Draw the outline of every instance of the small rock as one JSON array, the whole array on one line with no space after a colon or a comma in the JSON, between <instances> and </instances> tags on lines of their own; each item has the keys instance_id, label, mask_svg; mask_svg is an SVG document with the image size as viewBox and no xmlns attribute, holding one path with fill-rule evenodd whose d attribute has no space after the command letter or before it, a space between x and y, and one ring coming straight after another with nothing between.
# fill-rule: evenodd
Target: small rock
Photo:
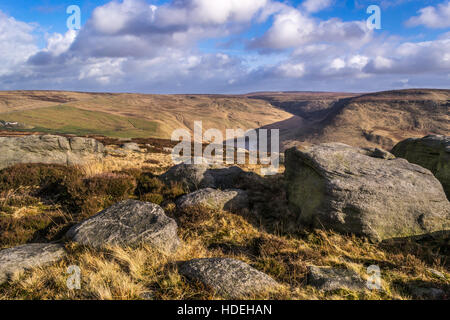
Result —
<instances>
[{"instance_id":1,"label":"small rock","mask_svg":"<svg viewBox=\"0 0 450 320\"><path fill-rule=\"evenodd\" d=\"M330 268L332 267L326 267L308 266L308 273L307 277L308 281L308 284L315 287L320 290L331 291L341 289L346 289L354 291L364 291L366 287L366 284L360 277L356 272L349 270Z\"/></svg>"},{"instance_id":2,"label":"small rock","mask_svg":"<svg viewBox=\"0 0 450 320\"><path fill-rule=\"evenodd\" d=\"M429 268L428 271L433 275L438 278L445 279L446 279L445 275L441 272L435 269L431 268Z\"/></svg>"},{"instance_id":3,"label":"small rock","mask_svg":"<svg viewBox=\"0 0 450 320\"><path fill-rule=\"evenodd\" d=\"M129 142L131 143L126 143L121 145L121 148L125 150L136 152L141 152L140 146L136 143L135 143Z\"/></svg>"},{"instance_id":4,"label":"small rock","mask_svg":"<svg viewBox=\"0 0 450 320\"><path fill-rule=\"evenodd\" d=\"M177 225L174 220L166 216L162 208L156 204L131 200L127 200L118 203L107 209L71 228L66 235L71 240L78 243L95 247L102 247L106 245L136 245L142 242L148 243L157 249L169 253L175 252L179 245L179 239L177 235Z\"/></svg>"},{"instance_id":5,"label":"small rock","mask_svg":"<svg viewBox=\"0 0 450 320\"><path fill-rule=\"evenodd\" d=\"M139 297L140 299L145 300L153 300L155 299L155 295L154 292L143 292Z\"/></svg>"},{"instance_id":6,"label":"small rock","mask_svg":"<svg viewBox=\"0 0 450 320\"><path fill-rule=\"evenodd\" d=\"M390 160L396 159L396 157L392 154L389 152L382 149L376 148L366 148L363 150L366 150L368 156L381 159Z\"/></svg>"},{"instance_id":7,"label":"small rock","mask_svg":"<svg viewBox=\"0 0 450 320\"><path fill-rule=\"evenodd\" d=\"M122 149L118 149L111 146L107 146L106 148L105 146L105 151L107 155L114 157L122 158L126 158L128 155L127 151L126 151Z\"/></svg>"},{"instance_id":8,"label":"small rock","mask_svg":"<svg viewBox=\"0 0 450 320\"><path fill-rule=\"evenodd\" d=\"M179 182L186 188L191 191L194 191L205 188L215 188L228 189L233 188L236 183L243 177L244 171L238 167L216 167L205 164L186 164L182 163L171 168L160 177L167 183L174 182Z\"/></svg>"},{"instance_id":9,"label":"small rock","mask_svg":"<svg viewBox=\"0 0 450 320\"><path fill-rule=\"evenodd\" d=\"M184 196L177 201L177 204L180 209L185 209L189 207L194 207L199 205L208 208L218 210L226 210L232 212L238 211L249 207L248 193L242 190L234 189L222 191L210 188L202 189Z\"/></svg>"},{"instance_id":10,"label":"small rock","mask_svg":"<svg viewBox=\"0 0 450 320\"><path fill-rule=\"evenodd\" d=\"M206 259L197 259L189 261L183 264L180 269L180 273L189 279L195 281L199 281L216 291L219 294L228 298L235 299L262 294L278 289L280 285L269 276L255 269L243 262L238 260L226 258L208 258Z\"/></svg>"},{"instance_id":11,"label":"small rock","mask_svg":"<svg viewBox=\"0 0 450 320\"><path fill-rule=\"evenodd\" d=\"M27 269L41 267L50 264L59 260L66 254L63 246L59 244L25 244L17 247L6 249L0 251L0 284L5 282L16 273L23 271Z\"/></svg>"}]
</instances>

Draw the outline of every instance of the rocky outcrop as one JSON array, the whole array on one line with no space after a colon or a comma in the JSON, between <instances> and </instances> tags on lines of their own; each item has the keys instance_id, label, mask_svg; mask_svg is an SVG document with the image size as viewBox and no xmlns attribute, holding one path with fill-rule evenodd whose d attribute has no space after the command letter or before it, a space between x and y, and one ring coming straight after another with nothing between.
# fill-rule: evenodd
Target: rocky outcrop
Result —
<instances>
[{"instance_id":1,"label":"rocky outcrop","mask_svg":"<svg viewBox=\"0 0 450 320\"><path fill-rule=\"evenodd\" d=\"M450 228L450 205L440 184L430 171L403 159L387 160L369 156L365 150L338 143L316 145L305 150L294 148L286 151L286 169L285 176L288 200L292 211L296 213L300 224L327 228L342 232L365 236L376 241L392 238L419 235Z\"/></svg>"},{"instance_id":2,"label":"rocky outcrop","mask_svg":"<svg viewBox=\"0 0 450 320\"><path fill-rule=\"evenodd\" d=\"M71 165L80 164L90 157L99 158L103 157L103 152L104 148L103 144L94 139L75 137L66 137L51 135L31 135L20 137L0 137L0 169L16 164L23 163L37 163L54 164Z\"/></svg>"},{"instance_id":3,"label":"rocky outcrop","mask_svg":"<svg viewBox=\"0 0 450 320\"><path fill-rule=\"evenodd\" d=\"M238 181L246 173L238 167L216 167L205 164L180 164L171 168L160 177L167 183L174 182L179 182L186 188L191 191L194 191L205 188L215 188L226 189L233 188Z\"/></svg>"},{"instance_id":4,"label":"rocky outcrop","mask_svg":"<svg viewBox=\"0 0 450 320\"><path fill-rule=\"evenodd\" d=\"M27 244L22 246L1 250L0 253L0 284L6 282L12 276L27 269L35 268L44 266L60 260L65 255L65 251L63 246L59 244Z\"/></svg>"},{"instance_id":5,"label":"rocky outcrop","mask_svg":"<svg viewBox=\"0 0 450 320\"><path fill-rule=\"evenodd\" d=\"M316 287L317 289L325 291L331 291L341 289L347 289L353 291L362 291L366 288L366 284L356 272L350 270L342 269L338 269L327 267L308 266L307 283L312 286Z\"/></svg>"},{"instance_id":6,"label":"rocky outcrop","mask_svg":"<svg viewBox=\"0 0 450 320\"><path fill-rule=\"evenodd\" d=\"M450 198L450 137L439 135L432 135L422 138L413 138L405 140L399 143L393 148L392 152L395 156L406 159L410 162L421 166L430 170L442 184L449 200Z\"/></svg>"},{"instance_id":7,"label":"rocky outcrop","mask_svg":"<svg viewBox=\"0 0 450 320\"><path fill-rule=\"evenodd\" d=\"M224 210L232 212L236 212L249 207L249 202L247 192L237 189L225 190L223 191L210 188L206 188L186 195L182 197L177 201L177 205L180 209L184 210L190 207L202 206L214 210Z\"/></svg>"},{"instance_id":8,"label":"rocky outcrop","mask_svg":"<svg viewBox=\"0 0 450 320\"><path fill-rule=\"evenodd\" d=\"M179 239L177 235L177 225L174 220L166 216L162 208L155 204L133 200L126 200L118 203L83 222L71 228L66 235L66 237L77 243L92 246L97 248L109 245L119 245L130 246L142 243L148 243L156 249L167 253L171 253L175 252L179 245Z\"/></svg>"},{"instance_id":9,"label":"rocky outcrop","mask_svg":"<svg viewBox=\"0 0 450 320\"><path fill-rule=\"evenodd\" d=\"M219 294L227 298L238 299L245 297L257 296L261 294L275 290L279 288L279 284L269 276L251 267L242 261L226 258L209 258L207 259L197 259L189 261L183 264L180 269L180 273L189 279L194 281L198 281L211 288Z\"/></svg>"}]
</instances>

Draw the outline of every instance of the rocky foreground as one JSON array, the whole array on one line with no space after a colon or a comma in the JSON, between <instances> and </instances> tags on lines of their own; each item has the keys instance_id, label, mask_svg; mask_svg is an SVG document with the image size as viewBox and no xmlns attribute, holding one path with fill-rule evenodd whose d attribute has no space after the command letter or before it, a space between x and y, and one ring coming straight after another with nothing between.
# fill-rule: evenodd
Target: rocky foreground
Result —
<instances>
[{"instance_id":1,"label":"rocky foreground","mask_svg":"<svg viewBox=\"0 0 450 320\"><path fill-rule=\"evenodd\" d=\"M127 272L142 281L142 268L154 273L148 263L132 262L125 252L139 256L144 251L165 260L185 252L182 259L165 265L159 272L166 275L165 267L171 269L169 278L150 286L166 286L171 277L182 277L190 287L198 283L203 291L222 298L303 298L296 293L304 285L312 288L311 297L345 290L370 297L370 288L360 270L362 261L341 249L326 266L309 263L308 259L323 263L324 248L334 246L325 235L314 252L302 249L301 236L314 237L312 231L330 233L336 240L341 236L368 251L361 255L368 255L386 242L416 239L436 241L450 232L450 204L442 187L448 182L448 146L442 147L435 141L449 141L444 137L425 137L425 150L421 141L409 140L394 148L394 154L407 157L426 167L409 162L381 149L363 149L337 143L316 145L306 149L294 148L286 151L284 175L268 181L254 173L247 172L237 167L215 167L183 164L172 167L160 176L142 175L131 186L137 199L127 196L93 215L64 224L49 244L34 241L0 251L0 281L8 297L15 286L21 286L20 274L61 263L77 264L77 247L95 251L99 255L115 250L118 261L128 261ZM77 161L83 161L79 155L105 157L103 145L95 141L51 136L36 136L4 141L2 148L14 145L11 152L2 152L0 165L7 166L20 162L72 164L71 158L77 153ZM437 286L406 284L406 290L411 297L441 300L449 296L448 274L428 268L439 280ZM438 245L440 252L436 255L444 267L448 266L448 241ZM377 289L383 298L400 298L388 292L397 288L393 281ZM63 192L70 194L76 188L101 185L82 178ZM284 238L277 238L275 230L263 225L277 220ZM378 264L388 268L389 261L379 257L373 260L367 259L364 264ZM142 152L138 145L124 145L127 152ZM107 179L120 179L124 178L125 173L113 173ZM97 273L110 267L106 262L99 263ZM438 144L441 152L429 151ZM57 189L68 184L65 177ZM174 185L183 190L174 195ZM188 253L193 243L200 246ZM180 294L177 298L196 298ZM279 179L281 188L274 187ZM106 192L107 198L114 195Z\"/></svg>"}]
</instances>

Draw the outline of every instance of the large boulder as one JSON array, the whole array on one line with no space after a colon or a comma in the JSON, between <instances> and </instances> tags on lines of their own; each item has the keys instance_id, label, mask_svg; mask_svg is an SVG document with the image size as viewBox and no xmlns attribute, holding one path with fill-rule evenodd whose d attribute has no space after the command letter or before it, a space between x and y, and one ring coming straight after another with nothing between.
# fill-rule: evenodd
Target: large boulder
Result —
<instances>
[{"instance_id":1,"label":"large boulder","mask_svg":"<svg viewBox=\"0 0 450 320\"><path fill-rule=\"evenodd\" d=\"M442 184L448 198L450 199L450 136L435 135L431 135L423 138L413 138L405 140L399 143L393 148L392 152L395 156L406 159L410 162L421 166L430 170Z\"/></svg>"},{"instance_id":2,"label":"large boulder","mask_svg":"<svg viewBox=\"0 0 450 320\"><path fill-rule=\"evenodd\" d=\"M189 279L195 281L199 281L224 297L234 299L240 299L244 297L257 296L275 290L279 288L279 284L269 276L255 269L243 262L238 260L227 258L208 258L206 259L195 259L184 263L180 269L180 273Z\"/></svg>"},{"instance_id":3,"label":"large boulder","mask_svg":"<svg viewBox=\"0 0 450 320\"><path fill-rule=\"evenodd\" d=\"M297 215L299 224L328 228L341 232L365 236L376 241L390 238L412 236L450 229L450 205L439 182L430 171L403 159L386 160L368 155L366 150L352 147L338 143L313 146L304 150L293 148L286 151L286 170L285 175L288 201L292 211Z\"/></svg>"},{"instance_id":4,"label":"large boulder","mask_svg":"<svg viewBox=\"0 0 450 320\"><path fill-rule=\"evenodd\" d=\"M165 173L161 177L166 183L177 182L182 184L187 190L194 191L205 188L217 188L226 189L233 188L234 186L245 173L243 170L236 166L230 167L223 167L213 166L206 164L186 164L182 163L171 168Z\"/></svg>"},{"instance_id":5,"label":"large boulder","mask_svg":"<svg viewBox=\"0 0 450 320\"><path fill-rule=\"evenodd\" d=\"M20 163L37 163L54 164L71 165L80 164L89 158L102 158L104 149L103 144L94 139L77 137L66 137L51 135L31 135L20 137L0 137L0 169Z\"/></svg>"},{"instance_id":6,"label":"large boulder","mask_svg":"<svg viewBox=\"0 0 450 320\"><path fill-rule=\"evenodd\" d=\"M142 243L148 243L156 249L167 253L171 253L175 252L179 245L179 239L177 235L177 225L174 220L166 216L162 208L156 204L131 200L127 200L118 203L102 211L96 215L76 225L69 230L66 237L77 243L98 248L109 245L119 245L130 246Z\"/></svg>"},{"instance_id":7,"label":"large boulder","mask_svg":"<svg viewBox=\"0 0 450 320\"><path fill-rule=\"evenodd\" d=\"M201 189L195 192L186 195L177 200L177 205L180 209L184 210L190 207L202 206L209 209L222 210L226 210L232 212L240 211L249 207L249 202L247 192L237 189L223 190L225 191L209 188Z\"/></svg>"},{"instance_id":8,"label":"large boulder","mask_svg":"<svg viewBox=\"0 0 450 320\"><path fill-rule=\"evenodd\" d=\"M66 254L63 246L59 244L27 244L22 246L1 250L0 253L0 284L4 283L15 274L28 269L40 267L50 264L59 260Z\"/></svg>"}]
</instances>

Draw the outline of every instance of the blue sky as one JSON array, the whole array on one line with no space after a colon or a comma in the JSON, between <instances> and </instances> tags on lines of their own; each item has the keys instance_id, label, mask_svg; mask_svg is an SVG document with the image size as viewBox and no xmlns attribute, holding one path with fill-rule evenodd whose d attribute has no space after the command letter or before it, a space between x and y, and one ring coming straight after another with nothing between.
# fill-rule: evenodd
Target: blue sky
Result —
<instances>
[{"instance_id":1,"label":"blue sky","mask_svg":"<svg viewBox=\"0 0 450 320\"><path fill-rule=\"evenodd\" d=\"M95 91L164 93L238 93L263 90L348 91L360 92L417 87L450 88L450 2L441 0L302 0L288 1L266 0L173 0L156 1L134 0L115 1L97 0L82 1L28 0L3 0L0 4L0 57L0 90L21 89L49 89ZM81 30L68 30L66 7L77 4L81 10ZM367 29L367 9L372 4L381 8L381 30Z\"/></svg>"}]
</instances>

